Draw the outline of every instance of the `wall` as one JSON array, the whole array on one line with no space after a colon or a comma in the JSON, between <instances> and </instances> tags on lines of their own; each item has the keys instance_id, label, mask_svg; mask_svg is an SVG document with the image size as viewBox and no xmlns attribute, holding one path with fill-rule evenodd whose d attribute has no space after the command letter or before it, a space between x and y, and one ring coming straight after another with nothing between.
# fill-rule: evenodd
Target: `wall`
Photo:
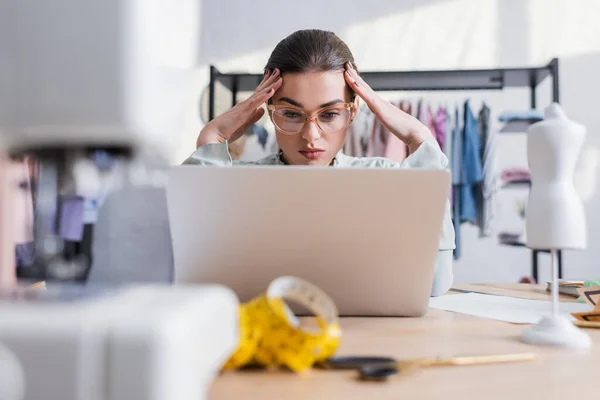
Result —
<instances>
[{"instance_id":1,"label":"wall","mask_svg":"<svg viewBox=\"0 0 600 400\"><path fill-rule=\"evenodd\" d=\"M489 67L543 65L555 56L560 58L561 101L570 117L588 126L588 135L576 179L580 193L584 196L588 218L590 249L565 255L566 278L600 277L600 248L596 246L600 238L600 195L596 189L600 139L600 114L596 109L597 94L600 90L600 81L596 75L600 68L600 37L597 33L597 22L600 18L600 2L584 0L490 0L330 1L326 2L311 0L274 5L273 1L259 0L248 2L240 0L207 1L202 4L200 67L197 71L194 86L200 94L207 82L209 64L213 64L223 71L261 71L274 45L287 34L302 28L319 28L333 30L350 45L361 70L485 68ZM455 265L456 282L516 282L520 276L529 274L530 254L526 249L499 247L495 238L480 239L472 226L462 226L464 255ZM476 110L483 100L492 107L494 120L500 110L528 108L529 95L527 90L514 89L501 92L426 93L428 101L451 103L470 98ZM173 138L180 147L174 160L181 160L193 149L196 136L203 123L198 116L201 102L195 100L187 105L184 134ZM526 165L525 135L503 135L499 163L503 166ZM514 199L527 197L525 191L502 191L499 228L519 227L514 215ZM538 94L539 106L547 105L550 97L549 84L541 87ZM542 279L549 278L549 270L543 270ZM227 107L229 100L222 97L222 107ZM416 99L418 93L403 94ZM549 265L546 256L541 265Z\"/></svg>"}]
</instances>

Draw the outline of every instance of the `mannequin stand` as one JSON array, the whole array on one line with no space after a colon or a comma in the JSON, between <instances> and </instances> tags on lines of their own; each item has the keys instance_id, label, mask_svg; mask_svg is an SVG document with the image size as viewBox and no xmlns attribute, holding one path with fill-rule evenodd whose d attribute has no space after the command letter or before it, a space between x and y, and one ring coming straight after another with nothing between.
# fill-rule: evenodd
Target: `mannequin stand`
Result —
<instances>
[{"instance_id":1,"label":"mannequin stand","mask_svg":"<svg viewBox=\"0 0 600 400\"><path fill-rule=\"evenodd\" d=\"M560 314L558 298L559 294L558 289L558 278L557 251L554 249L550 251L552 263L552 283L551 287L552 295L552 314L544 317L537 323L526 329L521 336L522 341L529 344L545 346L552 346L568 348L589 348L591 345L591 339L587 334L578 328L565 316Z\"/></svg>"},{"instance_id":2,"label":"mannequin stand","mask_svg":"<svg viewBox=\"0 0 600 400\"><path fill-rule=\"evenodd\" d=\"M532 249L532 276L536 283L539 283L538 258L540 253L550 253L552 250L542 250ZM562 250L556 250L558 259L558 279L562 279L563 275L562 254Z\"/></svg>"}]
</instances>

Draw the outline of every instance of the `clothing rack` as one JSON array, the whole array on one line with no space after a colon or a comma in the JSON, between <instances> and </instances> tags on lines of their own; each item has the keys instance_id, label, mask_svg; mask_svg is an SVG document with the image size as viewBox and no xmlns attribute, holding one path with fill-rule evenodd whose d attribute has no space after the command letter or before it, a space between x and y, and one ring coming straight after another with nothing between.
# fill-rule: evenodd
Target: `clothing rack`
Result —
<instances>
[{"instance_id":1,"label":"clothing rack","mask_svg":"<svg viewBox=\"0 0 600 400\"><path fill-rule=\"evenodd\" d=\"M457 70L401 71L360 72L362 77L375 91L412 91L499 90L511 87L526 87L530 89L530 107L535 109L537 102L537 87L548 78L552 86L552 102L559 102L559 60L555 58L546 65L535 67L483 69ZM215 86L218 81L232 92L232 107L237 103L238 92L251 92L259 85L263 78L263 74L233 73L222 73L212 64L210 67L208 120L212 120L215 116ZM532 249L532 276L537 282L538 278L538 256L540 252L549 252L549 250L540 250ZM562 279L562 254L558 249L558 276ZM510 243L510 245L524 247L524 243Z\"/></svg>"}]
</instances>

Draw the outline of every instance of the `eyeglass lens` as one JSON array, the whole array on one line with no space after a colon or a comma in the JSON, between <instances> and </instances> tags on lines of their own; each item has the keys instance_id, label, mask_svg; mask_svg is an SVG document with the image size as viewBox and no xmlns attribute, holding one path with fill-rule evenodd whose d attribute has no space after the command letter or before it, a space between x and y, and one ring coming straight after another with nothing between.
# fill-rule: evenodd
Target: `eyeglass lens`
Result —
<instances>
[{"instance_id":1,"label":"eyeglass lens","mask_svg":"<svg viewBox=\"0 0 600 400\"><path fill-rule=\"evenodd\" d=\"M277 128L283 132L292 134L299 133L303 128L307 120L306 114L298 110L291 108L281 108L273 111L273 121ZM345 107L338 107L324 110L319 113L316 119L317 124L323 132L330 133L338 132L345 128L351 117L351 112Z\"/></svg>"}]
</instances>

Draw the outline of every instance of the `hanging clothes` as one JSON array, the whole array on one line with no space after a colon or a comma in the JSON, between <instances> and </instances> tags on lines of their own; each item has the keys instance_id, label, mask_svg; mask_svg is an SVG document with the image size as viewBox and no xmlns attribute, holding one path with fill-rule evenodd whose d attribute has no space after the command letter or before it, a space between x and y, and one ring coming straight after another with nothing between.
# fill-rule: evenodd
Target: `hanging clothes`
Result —
<instances>
[{"instance_id":1,"label":"hanging clothes","mask_svg":"<svg viewBox=\"0 0 600 400\"><path fill-rule=\"evenodd\" d=\"M374 122L372 127L372 131L368 142L367 157L382 157L384 156L387 143L388 132L384 125L376 118L374 118Z\"/></svg>"},{"instance_id":2,"label":"hanging clothes","mask_svg":"<svg viewBox=\"0 0 600 400\"><path fill-rule=\"evenodd\" d=\"M441 149L443 150L445 145L446 140L447 128L446 120L447 116L445 108L440 107L437 112L433 119L434 133L437 141Z\"/></svg>"},{"instance_id":3,"label":"hanging clothes","mask_svg":"<svg viewBox=\"0 0 600 400\"><path fill-rule=\"evenodd\" d=\"M478 122L473 113L469 104L469 100L466 100L464 104L463 148L463 155L462 159L463 165L463 180L461 188L461 203L460 214L461 222L469 222L476 223L477 216L476 197L476 188L483 178L481 159L481 153L480 136L478 126Z\"/></svg>"},{"instance_id":4,"label":"hanging clothes","mask_svg":"<svg viewBox=\"0 0 600 400\"><path fill-rule=\"evenodd\" d=\"M26 267L30 267L34 265L35 259L35 246L34 242L27 242L29 243L15 244L15 257L16 267L19 268Z\"/></svg>"},{"instance_id":5,"label":"hanging clothes","mask_svg":"<svg viewBox=\"0 0 600 400\"><path fill-rule=\"evenodd\" d=\"M83 197L75 196L70 196L68 197L61 197L60 201L59 228L57 234L64 239L70 241L77 242L81 241L83 235L84 215L84 203L85 201Z\"/></svg>"},{"instance_id":6,"label":"hanging clothes","mask_svg":"<svg viewBox=\"0 0 600 400\"><path fill-rule=\"evenodd\" d=\"M401 163L408 157L409 153L408 146L404 142L399 139L392 133L386 129L387 135L385 151L383 156L388 159ZM410 102L404 100L399 102L398 107L404 112L411 115L412 108Z\"/></svg>"},{"instance_id":7,"label":"hanging clothes","mask_svg":"<svg viewBox=\"0 0 600 400\"><path fill-rule=\"evenodd\" d=\"M444 147L442 149L448 159L448 165L452 166L452 148L453 138L454 124L452 116L448 109L444 107L446 125L445 130L446 128L446 139L444 143Z\"/></svg>"},{"instance_id":8,"label":"hanging clothes","mask_svg":"<svg viewBox=\"0 0 600 400\"><path fill-rule=\"evenodd\" d=\"M368 144L373 128L375 117L374 115L367 106L360 106L352 123L348 128L346 142L344 148L344 154L355 157L365 157L367 153Z\"/></svg>"},{"instance_id":9,"label":"hanging clothes","mask_svg":"<svg viewBox=\"0 0 600 400\"><path fill-rule=\"evenodd\" d=\"M516 167L514 168L509 168L502 171L501 175L501 179L503 184L514 183L531 183L531 174L527 168Z\"/></svg>"},{"instance_id":10,"label":"hanging clothes","mask_svg":"<svg viewBox=\"0 0 600 400\"><path fill-rule=\"evenodd\" d=\"M432 114L430 106L425 105L422 99L420 99L418 105L417 119L427 127L433 137L436 137L436 128L434 122L434 118ZM436 140L437 142L437 137Z\"/></svg>"},{"instance_id":11,"label":"hanging clothes","mask_svg":"<svg viewBox=\"0 0 600 400\"><path fill-rule=\"evenodd\" d=\"M452 214L453 224L455 228L455 241L454 258L459 259L461 255L461 231L460 226L461 220L460 216L461 200L461 188L463 185L463 165L462 161L463 157L463 132L460 125L459 111L457 106L454 112L454 125L452 131L451 162L452 180Z\"/></svg>"},{"instance_id":12,"label":"hanging clothes","mask_svg":"<svg viewBox=\"0 0 600 400\"><path fill-rule=\"evenodd\" d=\"M477 196L477 222L480 237L490 237L493 233L493 225L495 216L496 204L496 196L499 189L498 176L498 172L496 166L497 132L490 129L490 108L484 103L479 113L479 127L481 138L481 157L483 169L483 180L479 185Z\"/></svg>"}]
</instances>

